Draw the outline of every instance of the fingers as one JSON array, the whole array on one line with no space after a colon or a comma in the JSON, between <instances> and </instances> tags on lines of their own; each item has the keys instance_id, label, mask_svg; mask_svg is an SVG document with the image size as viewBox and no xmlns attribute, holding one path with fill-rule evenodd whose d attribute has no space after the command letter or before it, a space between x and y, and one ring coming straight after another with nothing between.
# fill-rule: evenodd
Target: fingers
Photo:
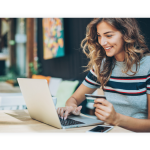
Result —
<instances>
[{"instance_id":1,"label":"fingers","mask_svg":"<svg viewBox=\"0 0 150 150\"><path fill-rule=\"evenodd\" d=\"M105 106L101 104L97 103L95 105L95 102L93 106L104 111L109 112L109 107Z\"/></svg>"},{"instance_id":2,"label":"fingers","mask_svg":"<svg viewBox=\"0 0 150 150\"><path fill-rule=\"evenodd\" d=\"M58 116L62 118L63 120L63 118L66 119L67 119L68 115L69 115L73 108L72 106L68 106L64 107L61 107L57 108L57 112Z\"/></svg>"},{"instance_id":3,"label":"fingers","mask_svg":"<svg viewBox=\"0 0 150 150\"><path fill-rule=\"evenodd\" d=\"M82 106L77 107L74 111L73 109L72 113L75 115L80 115L80 112L82 108Z\"/></svg>"},{"instance_id":4,"label":"fingers","mask_svg":"<svg viewBox=\"0 0 150 150\"><path fill-rule=\"evenodd\" d=\"M63 120L63 118L65 109L63 108L61 108L60 111L60 115Z\"/></svg>"},{"instance_id":5,"label":"fingers","mask_svg":"<svg viewBox=\"0 0 150 150\"><path fill-rule=\"evenodd\" d=\"M105 121L105 120L104 116L100 115L99 113L95 112L95 114L99 120Z\"/></svg>"},{"instance_id":6,"label":"fingers","mask_svg":"<svg viewBox=\"0 0 150 150\"><path fill-rule=\"evenodd\" d=\"M99 103L105 106L108 106L110 104L106 99L102 98L97 98L99 99L95 99L94 102L95 103Z\"/></svg>"},{"instance_id":7,"label":"fingers","mask_svg":"<svg viewBox=\"0 0 150 150\"><path fill-rule=\"evenodd\" d=\"M95 114L97 117L99 119L106 122L106 123L113 124L114 121L116 117L114 117L116 113L114 108L112 104L106 100L104 99L96 99L94 105L92 105L96 108L95 110Z\"/></svg>"},{"instance_id":8,"label":"fingers","mask_svg":"<svg viewBox=\"0 0 150 150\"><path fill-rule=\"evenodd\" d=\"M108 113L111 113L113 110L113 105L111 103L104 99L97 99L93 102L95 102L93 106ZM101 104L100 105L100 103L101 103Z\"/></svg>"},{"instance_id":9,"label":"fingers","mask_svg":"<svg viewBox=\"0 0 150 150\"><path fill-rule=\"evenodd\" d=\"M65 121L66 120L68 116L71 112L73 108L74 107L66 107L67 109L65 110L64 117Z\"/></svg>"},{"instance_id":10,"label":"fingers","mask_svg":"<svg viewBox=\"0 0 150 150\"><path fill-rule=\"evenodd\" d=\"M66 120L70 112L67 110L66 109L64 116L65 121Z\"/></svg>"},{"instance_id":11,"label":"fingers","mask_svg":"<svg viewBox=\"0 0 150 150\"><path fill-rule=\"evenodd\" d=\"M97 108L96 107L95 112L101 115L102 116L107 118L109 115L110 114L105 111L101 110Z\"/></svg>"},{"instance_id":12,"label":"fingers","mask_svg":"<svg viewBox=\"0 0 150 150\"><path fill-rule=\"evenodd\" d=\"M58 109L57 107L57 112L58 116L62 118L63 120L64 113L66 109L65 107L59 107Z\"/></svg>"},{"instance_id":13,"label":"fingers","mask_svg":"<svg viewBox=\"0 0 150 150\"><path fill-rule=\"evenodd\" d=\"M62 118L67 119L68 115L72 112L72 114L77 115L79 115L82 108L82 106L76 107L78 108L74 108L71 106L67 106L65 107L61 107L57 108L57 113L62 119L64 119Z\"/></svg>"},{"instance_id":14,"label":"fingers","mask_svg":"<svg viewBox=\"0 0 150 150\"><path fill-rule=\"evenodd\" d=\"M57 107L57 113L60 117L61 108L60 106L58 109Z\"/></svg>"},{"instance_id":15,"label":"fingers","mask_svg":"<svg viewBox=\"0 0 150 150\"><path fill-rule=\"evenodd\" d=\"M77 109L77 111L81 111L82 107L83 106L79 106L75 109Z\"/></svg>"}]
</instances>

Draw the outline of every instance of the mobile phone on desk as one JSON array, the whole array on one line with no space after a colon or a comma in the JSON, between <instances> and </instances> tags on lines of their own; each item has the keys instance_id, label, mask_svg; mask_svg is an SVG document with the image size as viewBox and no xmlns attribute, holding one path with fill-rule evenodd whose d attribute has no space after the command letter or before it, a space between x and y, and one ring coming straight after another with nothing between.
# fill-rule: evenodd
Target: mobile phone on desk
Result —
<instances>
[{"instance_id":1,"label":"mobile phone on desk","mask_svg":"<svg viewBox=\"0 0 150 150\"><path fill-rule=\"evenodd\" d=\"M102 98L106 99L107 98L103 95L97 95L89 94L85 94L85 95L87 102L94 103L94 100L98 98Z\"/></svg>"},{"instance_id":2,"label":"mobile phone on desk","mask_svg":"<svg viewBox=\"0 0 150 150\"><path fill-rule=\"evenodd\" d=\"M95 127L90 130L86 131L88 132L93 133L105 133L109 131L113 128L113 126L99 125Z\"/></svg>"}]
</instances>

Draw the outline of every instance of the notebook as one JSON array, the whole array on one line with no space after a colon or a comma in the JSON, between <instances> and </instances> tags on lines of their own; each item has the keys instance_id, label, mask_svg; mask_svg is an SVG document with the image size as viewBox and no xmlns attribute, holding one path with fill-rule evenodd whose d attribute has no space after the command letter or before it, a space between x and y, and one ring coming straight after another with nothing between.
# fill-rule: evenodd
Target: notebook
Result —
<instances>
[{"instance_id":1,"label":"notebook","mask_svg":"<svg viewBox=\"0 0 150 150\"><path fill-rule=\"evenodd\" d=\"M81 115L77 116L73 115L69 115L67 119L65 120L61 119L58 115L54 104L52 98L47 82L45 79L37 79L21 78L17 78L20 88L26 104L29 114L31 118L49 125L60 129L65 128L70 128L86 126L101 124L105 123L104 122L100 120L83 116Z\"/></svg>"}]
</instances>

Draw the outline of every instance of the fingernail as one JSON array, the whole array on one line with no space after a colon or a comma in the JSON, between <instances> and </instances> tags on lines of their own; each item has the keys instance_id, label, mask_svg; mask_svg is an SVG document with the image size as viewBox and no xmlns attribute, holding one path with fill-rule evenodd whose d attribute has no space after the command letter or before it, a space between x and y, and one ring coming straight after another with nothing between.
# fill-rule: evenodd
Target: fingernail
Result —
<instances>
[{"instance_id":1,"label":"fingernail","mask_svg":"<svg viewBox=\"0 0 150 150\"><path fill-rule=\"evenodd\" d=\"M60 118L63 119L63 117Z\"/></svg>"},{"instance_id":2,"label":"fingernail","mask_svg":"<svg viewBox=\"0 0 150 150\"><path fill-rule=\"evenodd\" d=\"M64 120L66 120L66 117L64 117Z\"/></svg>"}]
</instances>

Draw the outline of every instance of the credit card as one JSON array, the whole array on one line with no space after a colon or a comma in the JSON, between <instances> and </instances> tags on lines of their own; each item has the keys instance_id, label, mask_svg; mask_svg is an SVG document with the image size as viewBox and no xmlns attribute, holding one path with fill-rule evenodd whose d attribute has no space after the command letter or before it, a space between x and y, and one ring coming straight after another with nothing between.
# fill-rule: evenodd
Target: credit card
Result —
<instances>
[{"instance_id":1,"label":"credit card","mask_svg":"<svg viewBox=\"0 0 150 150\"><path fill-rule=\"evenodd\" d=\"M95 95L89 94L85 94L85 95L87 102L94 103L94 100L98 98L102 98L106 99L107 98L103 95Z\"/></svg>"}]
</instances>

